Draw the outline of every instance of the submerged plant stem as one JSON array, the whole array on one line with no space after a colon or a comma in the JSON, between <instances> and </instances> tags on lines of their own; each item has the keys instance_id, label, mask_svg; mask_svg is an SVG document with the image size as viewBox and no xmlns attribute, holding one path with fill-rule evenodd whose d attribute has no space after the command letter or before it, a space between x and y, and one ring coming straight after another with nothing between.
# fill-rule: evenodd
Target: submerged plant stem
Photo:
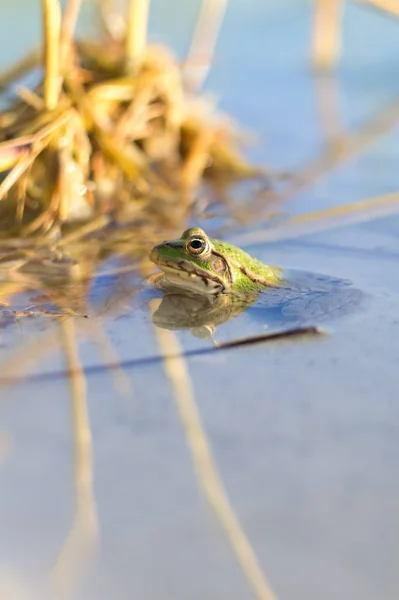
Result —
<instances>
[{"instance_id":1,"label":"submerged plant stem","mask_svg":"<svg viewBox=\"0 0 399 600\"><path fill-rule=\"evenodd\" d=\"M292 216L275 227L263 229L238 236L234 241L239 245L246 245L271 242L292 239L311 234L342 227L347 225L367 222L374 219L399 213L399 193L395 192L369 198L351 203L335 206L317 211Z\"/></svg>"}]
</instances>

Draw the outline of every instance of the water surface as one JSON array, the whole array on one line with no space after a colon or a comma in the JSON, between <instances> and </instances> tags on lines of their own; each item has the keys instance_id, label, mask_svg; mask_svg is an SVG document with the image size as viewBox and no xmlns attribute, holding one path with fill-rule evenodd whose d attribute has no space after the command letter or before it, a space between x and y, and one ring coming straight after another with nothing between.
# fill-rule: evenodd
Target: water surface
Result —
<instances>
[{"instance_id":1,"label":"water surface","mask_svg":"<svg viewBox=\"0 0 399 600\"><path fill-rule=\"evenodd\" d=\"M190 357L185 361L191 388L218 470L242 526L278 598L396 600L399 581L396 559L399 550L398 485L399 443L397 409L399 347L397 342L399 287L396 275L399 256L399 216L388 214L377 219L362 215L364 221L308 233L298 227L298 237L245 244L245 248L263 261L306 273L321 274L329 284L323 298L342 308L346 291L360 290L347 305L355 309L332 320L299 304L291 303L291 318L305 314L329 324L333 335L284 340ZM5 384L1 386L0 443L0 596L12 600L61 597L62 582L68 581L67 597L81 600L140 597L146 600L248 598L252 593L218 521L203 496L176 401L176 390L162 363L134 366L135 359L160 354L159 339L148 313L149 294L134 293L138 280L135 274L120 276L123 292L113 302L114 281L99 278L93 291L91 319L81 314L69 320L75 334L50 315L14 318L10 308L4 310L0 355L0 377L59 372L68 368L67 339L84 367L115 361L130 361L128 368L86 375L86 395L93 461L76 437L76 405L71 399L71 381L61 378ZM320 157L338 154L344 139L384 116L397 95L398 24L357 6L348 8L345 24L346 54L326 97L338 100L327 120L322 118L318 83L308 71L310 4L290 0L280 4L255 0L247 3L231 2L206 88L219 96L221 107L259 135L259 144L249 155L274 169L309 175L301 188L288 193L280 211L290 214L307 213L398 190L398 130L393 115L368 144L358 146L340 162L328 161L318 168ZM2 67L35 45L39 30L38 6L23 1L3 4ZM176 13L165 14L165 2L153 5L152 38L170 40L181 55L188 43L187 23L194 18L195 4L175 2ZM285 326L287 319L261 303L222 325L215 333L232 337L267 330L272 310L276 327ZM224 229L226 239L263 228L262 219L247 224L205 214L195 220L205 228ZM182 349L197 348L214 343L185 330L174 333ZM68 555L68 536L72 530L76 545ZM18 307L24 309L33 301L26 296Z\"/></svg>"}]
</instances>

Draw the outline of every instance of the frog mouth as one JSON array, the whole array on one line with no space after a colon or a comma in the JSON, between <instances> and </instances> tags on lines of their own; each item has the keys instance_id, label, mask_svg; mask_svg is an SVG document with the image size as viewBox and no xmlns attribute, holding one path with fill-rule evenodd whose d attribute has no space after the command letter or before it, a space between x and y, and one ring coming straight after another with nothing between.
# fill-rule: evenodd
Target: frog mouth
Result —
<instances>
[{"instance_id":1,"label":"frog mouth","mask_svg":"<svg viewBox=\"0 0 399 600\"><path fill-rule=\"evenodd\" d=\"M190 262L182 259L173 264L157 255L157 264L161 270L165 273L165 279L171 284L177 287L183 287L201 293L216 294L225 291L225 282L215 274L197 268Z\"/></svg>"}]
</instances>

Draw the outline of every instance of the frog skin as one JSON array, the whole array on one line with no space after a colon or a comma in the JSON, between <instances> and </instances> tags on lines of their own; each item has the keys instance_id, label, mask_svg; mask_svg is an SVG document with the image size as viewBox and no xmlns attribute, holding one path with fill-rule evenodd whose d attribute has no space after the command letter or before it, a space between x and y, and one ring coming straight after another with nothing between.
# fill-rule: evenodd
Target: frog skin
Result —
<instances>
[{"instance_id":1,"label":"frog skin","mask_svg":"<svg viewBox=\"0 0 399 600\"><path fill-rule=\"evenodd\" d=\"M215 295L220 294L234 294L246 297L256 294L268 287L275 287L284 286L284 281L280 268L264 264L236 246L219 240L209 238L201 228L190 228L183 232L181 238L163 242L151 249L150 258L163 272L160 282L161 288L185 291L197 294Z\"/></svg>"}]
</instances>

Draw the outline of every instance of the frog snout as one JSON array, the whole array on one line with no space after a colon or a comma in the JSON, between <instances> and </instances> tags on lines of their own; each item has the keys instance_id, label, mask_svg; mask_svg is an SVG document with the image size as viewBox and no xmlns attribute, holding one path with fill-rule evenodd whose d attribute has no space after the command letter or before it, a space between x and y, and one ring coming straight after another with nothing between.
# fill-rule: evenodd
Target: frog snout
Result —
<instances>
[{"instance_id":1,"label":"frog snout","mask_svg":"<svg viewBox=\"0 0 399 600\"><path fill-rule=\"evenodd\" d=\"M149 257L152 262L156 263L158 258L159 254L158 246L154 246L150 252Z\"/></svg>"}]
</instances>

